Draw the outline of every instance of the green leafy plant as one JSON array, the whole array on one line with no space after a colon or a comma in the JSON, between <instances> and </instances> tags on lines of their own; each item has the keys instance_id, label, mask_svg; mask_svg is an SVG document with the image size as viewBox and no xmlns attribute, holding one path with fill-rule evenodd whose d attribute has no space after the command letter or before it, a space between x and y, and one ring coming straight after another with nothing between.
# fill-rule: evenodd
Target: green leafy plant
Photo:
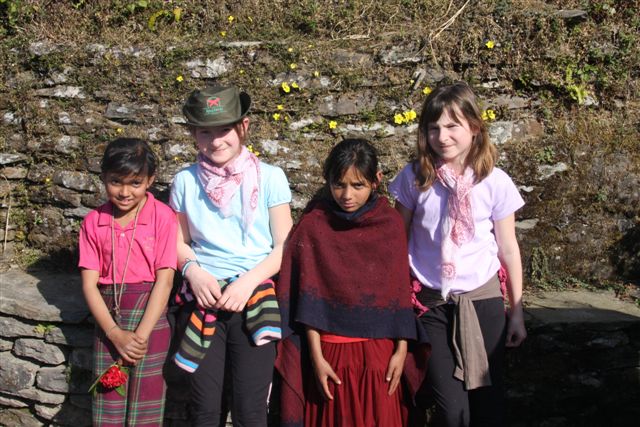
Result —
<instances>
[{"instance_id":1,"label":"green leafy plant","mask_svg":"<svg viewBox=\"0 0 640 427\"><path fill-rule=\"evenodd\" d=\"M39 335L45 335L53 330L56 326L52 324L38 324L38 325L34 327L33 332L37 333Z\"/></svg>"}]
</instances>

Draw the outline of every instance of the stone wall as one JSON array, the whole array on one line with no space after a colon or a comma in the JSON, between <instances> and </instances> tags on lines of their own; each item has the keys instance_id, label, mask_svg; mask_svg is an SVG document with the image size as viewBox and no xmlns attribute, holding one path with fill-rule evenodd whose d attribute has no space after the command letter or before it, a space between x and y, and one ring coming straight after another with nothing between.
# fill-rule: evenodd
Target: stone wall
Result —
<instances>
[{"instance_id":1,"label":"stone wall","mask_svg":"<svg viewBox=\"0 0 640 427\"><path fill-rule=\"evenodd\" d=\"M640 399L640 309L632 303L617 300L612 292L581 292L548 293L540 297L528 297L525 313L529 337L521 348L509 351L507 357L507 396L509 425L517 427L554 427L603 425L620 426L632 425L640 416L640 407L636 404ZM52 425L80 427L90 425L90 396L87 391L92 381L91 366L92 361L91 342L93 328L83 299L77 275L43 273L29 274L14 269L0 274L0 280L3 286L0 304L0 426L33 426ZM165 370L168 386L165 426L170 427L187 427L188 381L186 374L169 361Z\"/></svg>"}]
</instances>

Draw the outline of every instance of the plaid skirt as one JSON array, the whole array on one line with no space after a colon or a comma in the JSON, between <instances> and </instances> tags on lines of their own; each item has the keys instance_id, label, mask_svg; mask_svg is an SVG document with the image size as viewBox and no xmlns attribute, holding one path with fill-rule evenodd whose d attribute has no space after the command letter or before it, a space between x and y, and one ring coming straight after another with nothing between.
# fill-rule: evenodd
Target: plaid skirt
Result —
<instances>
[{"instance_id":1,"label":"plaid skirt","mask_svg":"<svg viewBox=\"0 0 640 427\"><path fill-rule=\"evenodd\" d=\"M99 390L93 399L92 410L94 426L158 426L162 424L164 414L166 386L163 374L163 367L170 344L171 334L165 308L149 338L147 354L136 365L130 368L125 397L114 390L107 391ZM143 316L154 283L148 283L126 284L120 305L121 319L121 328L134 332ZM95 378L121 357L100 327L96 326L94 334L94 372ZM113 306L113 286L100 286L100 292L108 308Z\"/></svg>"}]
</instances>

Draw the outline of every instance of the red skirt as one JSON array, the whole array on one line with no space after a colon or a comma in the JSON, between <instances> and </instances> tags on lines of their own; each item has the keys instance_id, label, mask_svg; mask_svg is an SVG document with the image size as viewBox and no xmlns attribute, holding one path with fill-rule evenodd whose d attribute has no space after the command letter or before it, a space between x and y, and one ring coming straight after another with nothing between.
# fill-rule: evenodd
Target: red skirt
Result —
<instances>
[{"instance_id":1,"label":"red skirt","mask_svg":"<svg viewBox=\"0 0 640 427\"><path fill-rule=\"evenodd\" d=\"M317 385L315 378L309 378L305 411L305 427L332 427L336 426L363 427L395 427L404 425L408 411L403 402L401 384L391 396L388 395L389 384L385 379L389 361L394 351L394 341L389 339L373 339L362 342L337 344L336 343L320 342L324 357L333 368L343 384L337 385L329 380L329 388L334 400L325 400ZM308 374L314 376L313 370Z\"/></svg>"}]
</instances>

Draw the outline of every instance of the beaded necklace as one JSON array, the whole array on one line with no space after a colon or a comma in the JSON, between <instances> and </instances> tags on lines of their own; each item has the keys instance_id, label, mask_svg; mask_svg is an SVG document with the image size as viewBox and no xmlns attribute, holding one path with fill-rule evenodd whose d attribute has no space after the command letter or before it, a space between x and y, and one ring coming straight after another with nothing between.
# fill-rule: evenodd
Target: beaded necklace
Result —
<instances>
[{"instance_id":1,"label":"beaded necklace","mask_svg":"<svg viewBox=\"0 0 640 427\"><path fill-rule=\"evenodd\" d=\"M111 233L112 257L113 291L114 295L112 312L114 317L114 321L121 327L121 320L120 305L123 293L124 293L125 279L132 248L135 236L135 232L137 227L138 215L141 203L137 207L134 219L134 222L132 234L128 249L122 274L122 280L119 291L116 279L116 253L114 217L112 213L111 222Z\"/></svg>"}]
</instances>

